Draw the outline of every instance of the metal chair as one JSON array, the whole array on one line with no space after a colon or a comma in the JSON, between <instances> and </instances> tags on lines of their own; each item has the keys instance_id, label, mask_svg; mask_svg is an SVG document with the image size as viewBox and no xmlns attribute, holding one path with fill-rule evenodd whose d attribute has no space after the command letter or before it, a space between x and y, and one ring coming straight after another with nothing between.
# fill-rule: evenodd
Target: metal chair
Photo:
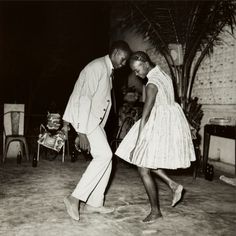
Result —
<instances>
[{"instance_id":1,"label":"metal chair","mask_svg":"<svg viewBox=\"0 0 236 236\"><path fill-rule=\"evenodd\" d=\"M125 118L123 122L119 128L117 133L115 139L112 140L110 145L111 145L112 150L114 147L115 144L115 149L117 149L124 136L126 135L135 122L135 121L131 116L130 118L129 116Z\"/></svg>"},{"instance_id":2,"label":"metal chair","mask_svg":"<svg viewBox=\"0 0 236 236\"><path fill-rule=\"evenodd\" d=\"M29 159L29 154L28 145L26 139L24 135L24 104L4 104L4 119L3 142L3 153L2 162L4 163L6 159L10 143L17 141L20 143L20 149L22 154L23 154L25 150L26 158L28 161Z\"/></svg>"},{"instance_id":3,"label":"metal chair","mask_svg":"<svg viewBox=\"0 0 236 236\"><path fill-rule=\"evenodd\" d=\"M39 161L40 157L40 147L41 145L45 147L55 151L55 157L57 156L61 149L62 147L62 162L66 161L65 160L65 149L67 149L67 154L69 158L69 144L68 135L67 131L66 133L62 131L61 126L62 120L60 114L56 113L48 113L47 118L47 129L42 123L40 126L40 132L38 141L37 156L37 161ZM64 142L64 144L63 144L59 142Z\"/></svg>"}]
</instances>

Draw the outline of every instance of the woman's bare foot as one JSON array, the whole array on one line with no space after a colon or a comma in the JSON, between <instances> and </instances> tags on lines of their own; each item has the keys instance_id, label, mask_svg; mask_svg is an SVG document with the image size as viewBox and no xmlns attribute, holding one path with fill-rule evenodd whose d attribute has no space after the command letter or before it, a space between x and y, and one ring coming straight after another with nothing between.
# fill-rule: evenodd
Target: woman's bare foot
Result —
<instances>
[{"instance_id":1,"label":"woman's bare foot","mask_svg":"<svg viewBox=\"0 0 236 236\"><path fill-rule=\"evenodd\" d=\"M156 221L160 218L162 218L162 216L161 212L153 212L151 211L149 215L142 221L145 223L152 223Z\"/></svg>"}]
</instances>

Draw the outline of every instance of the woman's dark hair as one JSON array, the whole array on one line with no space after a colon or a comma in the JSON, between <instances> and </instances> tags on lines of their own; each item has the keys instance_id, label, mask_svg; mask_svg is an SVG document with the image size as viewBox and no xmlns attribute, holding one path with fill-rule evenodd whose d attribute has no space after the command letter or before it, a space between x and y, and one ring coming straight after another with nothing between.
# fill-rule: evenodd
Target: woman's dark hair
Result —
<instances>
[{"instance_id":1,"label":"woman's dark hair","mask_svg":"<svg viewBox=\"0 0 236 236\"><path fill-rule=\"evenodd\" d=\"M141 51L136 51L138 52L134 52L130 57L130 63L133 63L135 61L148 62L151 66L155 66L155 65L151 60L150 58L145 52Z\"/></svg>"}]
</instances>

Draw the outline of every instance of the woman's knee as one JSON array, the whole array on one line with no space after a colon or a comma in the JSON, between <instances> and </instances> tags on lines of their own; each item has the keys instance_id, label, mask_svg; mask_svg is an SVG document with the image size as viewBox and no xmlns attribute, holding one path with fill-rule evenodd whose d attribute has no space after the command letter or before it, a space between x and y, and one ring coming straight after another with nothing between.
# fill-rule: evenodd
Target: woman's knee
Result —
<instances>
[{"instance_id":1,"label":"woman's knee","mask_svg":"<svg viewBox=\"0 0 236 236\"><path fill-rule=\"evenodd\" d=\"M138 171L141 177L146 177L144 176L150 175L150 169L142 167L138 167Z\"/></svg>"}]
</instances>

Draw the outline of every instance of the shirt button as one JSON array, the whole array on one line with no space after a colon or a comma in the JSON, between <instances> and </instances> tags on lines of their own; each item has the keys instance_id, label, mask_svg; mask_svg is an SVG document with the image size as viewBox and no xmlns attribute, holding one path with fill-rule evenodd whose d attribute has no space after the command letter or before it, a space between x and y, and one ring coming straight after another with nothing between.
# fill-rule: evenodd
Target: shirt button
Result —
<instances>
[{"instance_id":1,"label":"shirt button","mask_svg":"<svg viewBox=\"0 0 236 236\"><path fill-rule=\"evenodd\" d=\"M103 110L104 111L106 111L105 107Z\"/></svg>"},{"instance_id":2,"label":"shirt button","mask_svg":"<svg viewBox=\"0 0 236 236\"><path fill-rule=\"evenodd\" d=\"M100 121L101 120L104 118L100 117Z\"/></svg>"},{"instance_id":3,"label":"shirt button","mask_svg":"<svg viewBox=\"0 0 236 236\"><path fill-rule=\"evenodd\" d=\"M109 98L107 101L108 102L110 102Z\"/></svg>"}]
</instances>

